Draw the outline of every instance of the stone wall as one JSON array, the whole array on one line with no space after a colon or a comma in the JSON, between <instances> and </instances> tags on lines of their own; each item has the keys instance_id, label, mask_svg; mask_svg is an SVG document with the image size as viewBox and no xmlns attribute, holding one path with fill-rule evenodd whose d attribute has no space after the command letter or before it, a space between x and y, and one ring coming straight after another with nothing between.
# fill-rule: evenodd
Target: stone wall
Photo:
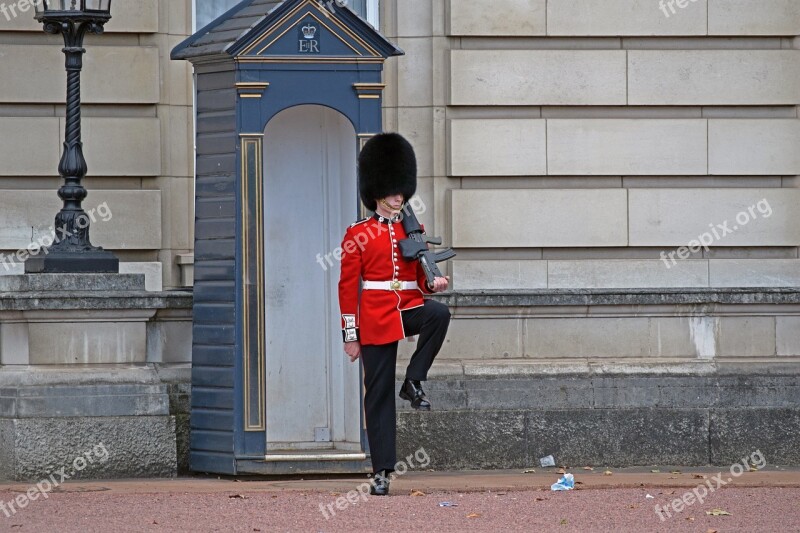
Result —
<instances>
[{"instance_id":1,"label":"stone wall","mask_svg":"<svg viewBox=\"0 0 800 533\"><path fill-rule=\"evenodd\" d=\"M728 464L760 448L773 464L796 464L797 378L800 360L799 304L800 175L800 3L792 0L702 0L678 3L641 0L383 0L383 29L407 54L387 63L385 128L406 134L418 153L425 228L456 249L458 256L447 265L455 292L442 298L454 311L449 332L426 385L434 412L400 411L398 441L402 457L424 445L435 469L535 467L540 457L552 454L567 465ZM396 378L402 380L414 343L401 342Z\"/></svg>"},{"instance_id":2,"label":"stone wall","mask_svg":"<svg viewBox=\"0 0 800 533\"><path fill-rule=\"evenodd\" d=\"M383 0L383 29L407 54L388 63L385 126L408 135L420 159L420 196L428 208L421 217L432 232L445 237L460 253L450 267L455 289L619 288L797 286L800 281L800 212L798 208L800 68L800 3L790 0L699 0L679 5L645 0ZM674 263L662 257L691 244ZM707 248L692 244L706 233L712 238ZM726 223L730 232L711 232Z\"/></svg>"},{"instance_id":3,"label":"stone wall","mask_svg":"<svg viewBox=\"0 0 800 533\"><path fill-rule=\"evenodd\" d=\"M559 465L583 466L682 465L726 465L760 450L771 464L800 464L796 436L800 426L800 382L797 358L800 348L800 328L796 327L800 290L786 289L585 290L509 291L458 293L440 298L450 306L454 317L445 347L436 360L425 387L434 411L413 412L406 402L398 402L398 457L403 457L424 446L435 469L522 468L536 466L540 457L554 455ZM412 344L404 343L397 369L397 390L402 383Z\"/></svg>"},{"instance_id":4,"label":"stone wall","mask_svg":"<svg viewBox=\"0 0 800 533\"><path fill-rule=\"evenodd\" d=\"M190 65L169 60L170 49L191 33L191 0L114 0L111 19L104 35L86 37L82 82L83 140L89 171L85 184L90 191L85 206L87 211L105 203L112 216L97 217L92 226L93 243L114 251L122 259L124 272L151 272L150 290L183 286L177 257L193 251L193 89ZM66 81L62 37L44 34L29 4L26 12L0 16L0 134L4 140L0 150L0 253L11 254L46 235L61 204L55 192L61 183L57 171L64 134ZM22 273L17 260L0 263L0 275Z\"/></svg>"},{"instance_id":5,"label":"stone wall","mask_svg":"<svg viewBox=\"0 0 800 533\"><path fill-rule=\"evenodd\" d=\"M100 274L46 274L0 277L0 459L0 480L39 480L102 445L109 455L86 469L77 469L69 476L100 478L170 476L188 469L189 403L191 366L192 294L176 291L158 292L146 291L144 275Z\"/></svg>"}]
</instances>

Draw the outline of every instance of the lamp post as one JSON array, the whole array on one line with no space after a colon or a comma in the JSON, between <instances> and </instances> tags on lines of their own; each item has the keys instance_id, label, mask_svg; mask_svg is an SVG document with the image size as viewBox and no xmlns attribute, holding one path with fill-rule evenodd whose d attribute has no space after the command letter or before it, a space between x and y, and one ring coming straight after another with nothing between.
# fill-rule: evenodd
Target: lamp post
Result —
<instances>
[{"instance_id":1,"label":"lamp post","mask_svg":"<svg viewBox=\"0 0 800 533\"><path fill-rule=\"evenodd\" d=\"M83 41L86 33L102 34L105 23L110 19L110 0L33 0L36 12L35 19L43 23L45 33L60 34L64 37L67 78L66 120L64 149L58 168L64 182L57 193L63 201L63 206L55 218L55 237L51 246L44 248L25 262L25 273L116 273L119 269L119 260L112 253L92 245L89 238L89 218L81 206L88 193L81 183L87 172L87 166L82 152L81 131L80 76L84 52Z\"/></svg>"}]
</instances>

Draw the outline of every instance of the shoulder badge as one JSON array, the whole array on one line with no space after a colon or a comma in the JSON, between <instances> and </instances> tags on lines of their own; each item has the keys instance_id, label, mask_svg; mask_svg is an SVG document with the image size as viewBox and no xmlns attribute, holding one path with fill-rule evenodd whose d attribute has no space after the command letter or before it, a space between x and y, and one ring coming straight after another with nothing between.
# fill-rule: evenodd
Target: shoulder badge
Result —
<instances>
[{"instance_id":1,"label":"shoulder badge","mask_svg":"<svg viewBox=\"0 0 800 533\"><path fill-rule=\"evenodd\" d=\"M369 220L369 217L368 217L357 221L351 224L349 227L352 228Z\"/></svg>"}]
</instances>

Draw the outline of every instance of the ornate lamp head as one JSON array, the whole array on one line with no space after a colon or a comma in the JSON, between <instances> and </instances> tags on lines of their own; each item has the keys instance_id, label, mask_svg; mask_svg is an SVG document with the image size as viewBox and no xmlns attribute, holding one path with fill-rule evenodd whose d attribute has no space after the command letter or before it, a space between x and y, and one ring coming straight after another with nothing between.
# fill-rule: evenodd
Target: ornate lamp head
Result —
<instances>
[{"instance_id":1,"label":"ornate lamp head","mask_svg":"<svg viewBox=\"0 0 800 533\"><path fill-rule=\"evenodd\" d=\"M44 18L79 16L83 15L102 18L106 17L110 17L110 8L111 0L33 0L37 20L41 20Z\"/></svg>"},{"instance_id":2,"label":"ornate lamp head","mask_svg":"<svg viewBox=\"0 0 800 533\"><path fill-rule=\"evenodd\" d=\"M110 8L111 0L30 0L34 3L36 20L43 23L45 33L64 33L67 46L80 46L85 32L98 34L103 32L103 25L111 19Z\"/></svg>"}]
</instances>

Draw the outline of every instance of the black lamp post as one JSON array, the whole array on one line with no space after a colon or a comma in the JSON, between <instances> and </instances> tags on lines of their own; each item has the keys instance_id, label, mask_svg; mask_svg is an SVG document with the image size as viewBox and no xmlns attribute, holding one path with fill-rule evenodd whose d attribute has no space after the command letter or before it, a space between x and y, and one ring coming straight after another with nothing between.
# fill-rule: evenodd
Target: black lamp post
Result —
<instances>
[{"instance_id":1,"label":"black lamp post","mask_svg":"<svg viewBox=\"0 0 800 533\"><path fill-rule=\"evenodd\" d=\"M66 122L64 149L58 169L64 181L58 193L64 204L55 219L55 237L52 245L27 260L25 264L25 273L116 273L119 269L119 261L112 253L92 245L89 238L89 218L81 206L88 193L80 182L87 172L87 166L82 152L81 131L80 76L84 52L83 41L86 33L102 34L105 23L110 19L110 0L35 0L36 19L43 23L45 32L55 34L61 33L64 37L67 78Z\"/></svg>"}]
</instances>

